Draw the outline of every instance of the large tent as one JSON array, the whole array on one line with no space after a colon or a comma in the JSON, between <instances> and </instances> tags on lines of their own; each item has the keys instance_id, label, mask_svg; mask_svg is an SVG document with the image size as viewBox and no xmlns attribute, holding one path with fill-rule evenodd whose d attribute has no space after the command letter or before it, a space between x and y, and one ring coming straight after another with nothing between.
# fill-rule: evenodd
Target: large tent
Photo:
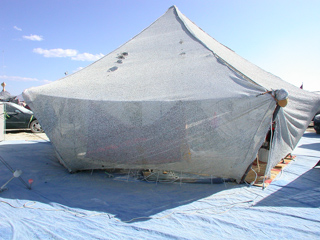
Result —
<instances>
[{"instance_id":1,"label":"large tent","mask_svg":"<svg viewBox=\"0 0 320 240\"><path fill-rule=\"evenodd\" d=\"M170 170L185 173L192 173L214 177L231 178L240 181L256 157L274 121L274 128L268 159L267 174L284 157L294 149L320 104L319 96L298 88L265 71L244 59L208 35L182 14L174 5L162 16L138 35L120 47L94 63L83 69L58 81L42 86L28 89L23 93L24 98L34 112L51 141L62 164L70 171L113 168ZM288 106L279 109L274 92L284 88L289 94Z\"/></svg>"}]
</instances>

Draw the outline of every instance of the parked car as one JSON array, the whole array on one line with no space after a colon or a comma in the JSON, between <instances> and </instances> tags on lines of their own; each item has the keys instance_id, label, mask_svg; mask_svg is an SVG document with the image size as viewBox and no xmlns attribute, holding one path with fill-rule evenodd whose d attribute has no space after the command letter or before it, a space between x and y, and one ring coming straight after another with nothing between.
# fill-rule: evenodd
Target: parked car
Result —
<instances>
[{"instance_id":1,"label":"parked car","mask_svg":"<svg viewBox=\"0 0 320 240\"><path fill-rule=\"evenodd\" d=\"M42 128L38 121L35 117L32 111L27 109L24 107L14 103L10 102L3 102L5 105L5 129L29 129L34 133L39 133L43 132Z\"/></svg>"},{"instance_id":2,"label":"parked car","mask_svg":"<svg viewBox=\"0 0 320 240\"><path fill-rule=\"evenodd\" d=\"M317 134L320 134L320 114L319 114L315 116L314 119L314 128Z\"/></svg>"}]
</instances>

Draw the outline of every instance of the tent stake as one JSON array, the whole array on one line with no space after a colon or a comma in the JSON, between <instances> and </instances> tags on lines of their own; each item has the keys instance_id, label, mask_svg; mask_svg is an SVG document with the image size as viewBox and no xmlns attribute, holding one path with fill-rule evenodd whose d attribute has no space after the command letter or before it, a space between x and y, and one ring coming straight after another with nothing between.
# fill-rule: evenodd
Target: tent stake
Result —
<instances>
[{"instance_id":1,"label":"tent stake","mask_svg":"<svg viewBox=\"0 0 320 240\"><path fill-rule=\"evenodd\" d=\"M22 171L20 170L13 170L13 169L0 155L0 161L12 172L13 176L8 182L1 187L1 190L3 190L6 185L14 178L19 178L20 181L30 190L31 190L31 186L28 185L21 177ZM21 171L21 173L19 172L17 171ZM21 174L18 174L19 173Z\"/></svg>"}]
</instances>

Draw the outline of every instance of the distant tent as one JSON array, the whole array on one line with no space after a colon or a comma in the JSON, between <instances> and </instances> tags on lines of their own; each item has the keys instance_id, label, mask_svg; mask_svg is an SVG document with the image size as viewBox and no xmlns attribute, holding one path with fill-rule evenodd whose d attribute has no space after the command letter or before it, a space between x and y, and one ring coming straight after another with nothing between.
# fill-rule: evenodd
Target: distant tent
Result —
<instances>
[{"instance_id":1,"label":"distant tent","mask_svg":"<svg viewBox=\"0 0 320 240\"><path fill-rule=\"evenodd\" d=\"M0 93L0 101L10 101L14 99L15 97L16 96L12 96L9 92L5 90L6 83L4 82L2 82L1 85L3 89L2 90Z\"/></svg>"},{"instance_id":2,"label":"distant tent","mask_svg":"<svg viewBox=\"0 0 320 240\"><path fill-rule=\"evenodd\" d=\"M1 91L0 94L0 101L9 101L15 98L16 97L12 95L7 91Z\"/></svg>"},{"instance_id":3,"label":"distant tent","mask_svg":"<svg viewBox=\"0 0 320 240\"><path fill-rule=\"evenodd\" d=\"M268 160L267 173L284 157L294 149L320 104L319 96L300 89L265 71L244 59L205 33L173 6L166 13L138 35L114 51L87 67L58 81L39 87L27 89L23 94L24 98L33 110L51 141L62 164L71 171L109 168L170 170L185 173L203 174L223 178L231 178L240 181L248 168L253 162L271 127L273 118L275 122L272 145ZM274 90L285 89L289 94L289 104L285 108L278 107Z\"/></svg>"}]
</instances>

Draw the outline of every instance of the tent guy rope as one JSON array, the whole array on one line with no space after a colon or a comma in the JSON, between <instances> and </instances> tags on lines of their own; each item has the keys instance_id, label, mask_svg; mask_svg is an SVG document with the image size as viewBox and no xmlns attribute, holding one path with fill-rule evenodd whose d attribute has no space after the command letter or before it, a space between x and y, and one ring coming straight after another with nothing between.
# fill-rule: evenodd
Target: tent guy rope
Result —
<instances>
[{"instance_id":1,"label":"tent guy rope","mask_svg":"<svg viewBox=\"0 0 320 240\"><path fill-rule=\"evenodd\" d=\"M15 170L0 156L0 160L3 164L5 166L11 171L13 175L6 183L1 186L0 191L1 192L7 189L6 187L14 178L18 178L27 188L31 190L31 185L33 182L33 180L31 179L29 179L29 184L25 182L21 176L23 172L20 170L19 169Z\"/></svg>"}]
</instances>

